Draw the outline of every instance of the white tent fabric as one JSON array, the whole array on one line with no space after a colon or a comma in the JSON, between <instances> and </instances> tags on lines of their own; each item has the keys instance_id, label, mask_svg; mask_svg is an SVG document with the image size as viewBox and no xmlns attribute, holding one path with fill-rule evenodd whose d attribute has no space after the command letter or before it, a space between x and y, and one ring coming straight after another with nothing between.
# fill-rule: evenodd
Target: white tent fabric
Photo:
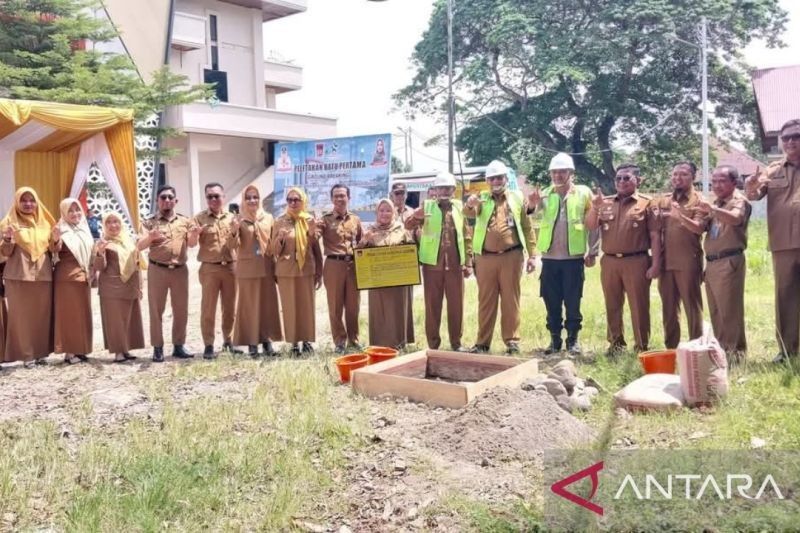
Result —
<instances>
[{"instance_id":1,"label":"white tent fabric","mask_svg":"<svg viewBox=\"0 0 800 533\"><path fill-rule=\"evenodd\" d=\"M32 120L4 138L0 139L0 216L5 214L11 206L15 191L15 169L14 152L37 143L58 130L39 122Z\"/></svg>"},{"instance_id":2,"label":"white tent fabric","mask_svg":"<svg viewBox=\"0 0 800 533\"><path fill-rule=\"evenodd\" d=\"M72 198L77 198L87 179L90 166L96 163L108 186L122 208L129 221L133 220L128 206L123 194L118 175L114 166L110 151L104 133L99 133L82 143L80 150L70 194Z\"/></svg>"}]
</instances>

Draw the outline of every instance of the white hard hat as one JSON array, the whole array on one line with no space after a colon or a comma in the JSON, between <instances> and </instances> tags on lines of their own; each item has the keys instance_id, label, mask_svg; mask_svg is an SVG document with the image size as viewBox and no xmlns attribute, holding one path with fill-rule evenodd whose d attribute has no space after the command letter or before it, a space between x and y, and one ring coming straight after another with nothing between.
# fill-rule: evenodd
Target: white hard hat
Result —
<instances>
[{"instance_id":1,"label":"white hard hat","mask_svg":"<svg viewBox=\"0 0 800 533\"><path fill-rule=\"evenodd\" d=\"M485 173L486 178L508 174L508 169L506 165L502 162L497 160L493 160L486 168Z\"/></svg>"},{"instance_id":2,"label":"white hard hat","mask_svg":"<svg viewBox=\"0 0 800 533\"><path fill-rule=\"evenodd\" d=\"M565 153L558 153L552 158L549 166L549 170L566 169L575 170L574 162L571 156Z\"/></svg>"},{"instance_id":3,"label":"white hard hat","mask_svg":"<svg viewBox=\"0 0 800 533\"><path fill-rule=\"evenodd\" d=\"M456 181L455 177L451 173L444 171L439 172L435 178L433 185L435 187L456 187Z\"/></svg>"}]
</instances>

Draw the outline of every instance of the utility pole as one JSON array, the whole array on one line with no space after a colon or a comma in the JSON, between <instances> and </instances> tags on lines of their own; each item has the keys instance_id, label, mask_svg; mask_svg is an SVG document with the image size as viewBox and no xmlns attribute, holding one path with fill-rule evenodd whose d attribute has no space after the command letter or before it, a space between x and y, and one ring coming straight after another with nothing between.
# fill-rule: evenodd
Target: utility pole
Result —
<instances>
[{"instance_id":1,"label":"utility pole","mask_svg":"<svg viewBox=\"0 0 800 533\"><path fill-rule=\"evenodd\" d=\"M410 161L410 162L407 167L409 171L413 171L414 164L413 161L413 150L412 139L411 128L409 125L408 130L408 136L407 143L409 151Z\"/></svg>"},{"instance_id":2,"label":"utility pole","mask_svg":"<svg viewBox=\"0 0 800 533\"><path fill-rule=\"evenodd\" d=\"M708 126L708 75L707 68L708 64L707 49L708 45L707 24L707 19L702 16L701 25L701 52L702 74L702 169L703 193L707 195L709 192L709 149Z\"/></svg>"},{"instance_id":3,"label":"utility pole","mask_svg":"<svg viewBox=\"0 0 800 533\"><path fill-rule=\"evenodd\" d=\"M453 174L454 166L454 121L455 107L453 93L453 0L447 0L447 28L448 76L448 171Z\"/></svg>"}]
</instances>

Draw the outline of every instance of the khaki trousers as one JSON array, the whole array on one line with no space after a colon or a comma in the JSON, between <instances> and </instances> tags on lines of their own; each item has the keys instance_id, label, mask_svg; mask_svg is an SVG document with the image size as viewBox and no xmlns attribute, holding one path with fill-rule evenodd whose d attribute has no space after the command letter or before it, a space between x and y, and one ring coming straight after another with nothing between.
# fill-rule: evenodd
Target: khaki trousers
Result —
<instances>
[{"instance_id":1,"label":"khaki trousers","mask_svg":"<svg viewBox=\"0 0 800 533\"><path fill-rule=\"evenodd\" d=\"M646 255L621 258L608 255L604 255L601 260L601 283L604 295L607 321L607 340L613 346L627 346L624 337L623 314L624 301L627 297L630 312L633 332L636 345L634 350L643 351L648 349L650 330L650 281L646 276L646 272L650 265L651 259Z\"/></svg>"},{"instance_id":2,"label":"khaki trousers","mask_svg":"<svg viewBox=\"0 0 800 533\"><path fill-rule=\"evenodd\" d=\"M166 307L167 295L169 294L173 317L172 326L172 345L181 345L185 344L188 316L188 287L189 283L188 268L184 265L171 269L150 263L147 278L151 345L155 347L163 347L164 343L162 324L162 318Z\"/></svg>"},{"instance_id":3,"label":"khaki trousers","mask_svg":"<svg viewBox=\"0 0 800 533\"><path fill-rule=\"evenodd\" d=\"M463 316L464 278L460 268L449 270L437 270L424 264L422 267L425 308L425 326L428 348L437 349L441 346L440 328L443 305L443 299L447 298L447 315L449 340L452 348L460 348L463 331Z\"/></svg>"},{"instance_id":4,"label":"khaki trousers","mask_svg":"<svg viewBox=\"0 0 800 533\"><path fill-rule=\"evenodd\" d=\"M213 345L215 336L215 323L217 303L221 296L222 306L222 335L224 343L230 343L233 330L236 300L236 282L232 263L223 266L203 263L199 270L199 280L202 288L201 299L201 329L204 345Z\"/></svg>"},{"instance_id":5,"label":"khaki trousers","mask_svg":"<svg viewBox=\"0 0 800 533\"><path fill-rule=\"evenodd\" d=\"M783 352L792 355L797 355L800 342L800 249L776 251L772 253L775 282L775 307L777 327L777 341Z\"/></svg>"},{"instance_id":6,"label":"khaki trousers","mask_svg":"<svg viewBox=\"0 0 800 533\"><path fill-rule=\"evenodd\" d=\"M482 254L476 256L476 277L478 286L479 312L479 327L476 345L490 346L497 317L499 298L501 315L501 332L503 340L506 344L519 341L521 279L524 260L523 251L519 249L502 254Z\"/></svg>"},{"instance_id":7,"label":"khaki trousers","mask_svg":"<svg viewBox=\"0 0 800 533\"><path fill-rule=\"evenodd\" d=\"M327 296L328 309L331 332L335 346L344 346L348 341L352 344L357 344L359 339L359 323L360 293L356 286L355 265L353 261L348 261L326 258L323 270L323 278Z\"/></svg>"},{"instance_id":8,"label":"khaki trousers","mask_svg":"<svg viewBox=\"0 0 800 533\"><path fill-rule=\"evenodd\" d=\"M743 254L707 262L704 277L706 292L714 334L722 347L727 351L746 351L747 347L744 320L744 295L746 268L745 256Z\"/></svg>"},{"instance_id":9,"label":"khaki trousers","mask_svg":"<svg viewBox=\"0 0 800 533\"><path fill-rule=\"evenodd\" d=\"M689 339L694 339L702 336L703 309L701 286L702 271L694 269L688 270L669 270L663 271L659 279L659 292L662 300L665 346L669 349L676 348L681 339L680 324L680 307L681 303L687 315Z\"/></svg>"}]
</instances>

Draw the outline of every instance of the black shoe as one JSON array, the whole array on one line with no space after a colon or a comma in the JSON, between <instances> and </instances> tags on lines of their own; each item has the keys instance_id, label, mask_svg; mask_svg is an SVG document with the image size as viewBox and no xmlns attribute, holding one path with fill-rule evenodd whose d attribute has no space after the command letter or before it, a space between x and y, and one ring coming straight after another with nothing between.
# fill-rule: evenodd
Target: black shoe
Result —
<instances>
[{"instance_id":1,"label":"black shoe","mask_svg":"<svg viewBox=\"0 0 800 533\"><path fill-rule=\"evenodd\" d=\"M47 357L43 357L35 360L35 365L42 366L47 365L46 358Z\"/></svg>"},{"instance_id":2,"label":"black shoe","mask_svg":"<svg viewBox=\"0 0 800 533\"><path fill-rule=\"evenodd\" d=\"M129 353L126 352L122 354L125 360L133 360L137 359L137 356L132 355Z\"/></svg>"},{"instance_id":3,"label":"black shoe","mask_svg":"<svg viewBox=\"0 0 800 533\"><path fill-rule=\"evenodd\" d=\"M153 354L152 358L153 362L155 362L159 363L164 362L164 360L163 347L154 347L153 350Z\"/></svg>"},{"instance_id":4,"label":"black shoe","mask_svg":"<svg viewBox=\"0 0 800 533\"><path fill-rule=\"evenodd\" d=\"M344 355L346 351L345 345L337 345L334 350L334 353L338 355Z\"/></svg>"},{"instance_id":5,"label":"black shoe","mask_svg":"<svg viewBox=\"0 0 800 533\"><path fill-rule=\"evenodd\" d=\"M300 357L301 355L301 349L298 345L294 344L293 344L290 351L290 356L293 357Z\"/></svg>"},{"instance_id":6,"label":"black shoe","mask_svg":"<svg viewBox=\"0 0 800 533\"><path fill-rule=\"evenodd\" d=\"M578 341L578 336L577 332L572 334L568 334L566 341L566 348L569 354L577 356L582 355L582 349Z\"/></svg>"},{"instance_id":7,"label":"black shoe","mask_svg":"<svg viewBox=\"0 0 800 533\"><path fill-rule=\"evenodd\" d=\"M248 345L248 354L252 357L258 357L258 346L256 345Z\"/></svg>"},{"instance_id":8,"label":"black shoe","mask_svg":"<svg viewBox=\"0 0 800 533\"><path fill-rule=\"evenodd\" d=\"M605 354L607 358L614 359L616 358L625 352L627 348L626 344L616 343L610 345ZM648 351L645 349L643 350L636 350L639 351Z\"/></svg>"},{"instance_id":9,"label":"black shoe","mask_svg":"<svg viewBox=\"0 0 800 533\"><path fill-rule=\"evenodd\" d=\"M359 342L353 342L349 344L349 348L353 350L358 353L362 353L364 351L365 347L364 345Z\"/></svg>"},{"instance_id":10,"label":"black shoe","mask_svg":"<svg viewBox=\"0 0 800 533\"><path fill-rule=\"evenodd\" d=\"M482 354L489 353L490 347L485 345L476 344L471 348L469 349L469 353L478 354Z\"/></svg>"},{"instance_id":11,"label":"black shoe","mask_svg":"<svg viewBox=\"0 0 800 533\"><path fill-rule=\"evenodd\" d=\"M224 344L223 342L222 350L228 352L232 354L243 354L243 351L238 349L234 346L233 346L231 342L225 342Z\"/></svg>"},{"instance_id":12,"label":"black shoe","mask_svg":"<svg viewBox=\"0 0 800 533\"><path fill-rule=\"evenodd\" d=\"M172 356L174 358L184 359L193 358L195 354L191 354L186 351L183 345L175 345Z\"/></svg>"},{"instance_id":13,"label":"black shoe","mask_svg":"<svg viewBox=\"0 0 800 533\"><path fill-rule=\"evenodd\" d=\"M262 346L264 355L269 356L276 356L277 354L272 345L271 341L267 341L262 343Z\"/></svg>"},{"instance_id":14,"label":"black shoe","mask_svg":"<svg viewBox=\"0 0 800 533\"><path fill-rule=\"evenodd\" d=\"M88 362L89 358L86 355L82 354L76 354L75 356L79 361L84 362Z\"/></svg>"},{"instance_id":15,"label":"black shoe","mask_svg":"<svg viewBox=\"0 0 800 533\"><path fill-rule=\"evenodd\" d=\"M310 342L304 341L303 340L301 349L303 354L312 354L314 353L314 349Z\"/></svg>"},{"instance_id":16,"label":"black shoe","mask_svg":"<svg viewBox=\"0 0 800 533\"><path fill-rule=\"evenodd\" d=\"M520 353L520 349L518 343L514 342L509 342L506 349L505 353L508 355L516 355Z\"/></svg>"},{"instance_id":17,"label":"black shoe","mask_svg":"<svg viewBox=\"0 0 800 533\"><path fill-rule=\"evenodd\" d=\"M560 352L562 348L562 340L560 336L551 336L551 342L549 346L544 351L545 355L549 355Z\"/></svg>"},{"instance_id":18,"label":"black shoe","mask_svg":"<svg viewBox=\"0 0 800 533\"><path fill-rule=\"evenodd\" d=\"M213 345L206 345L204 349L203 356L204 359L210 360L215 358L215 354Z\"/></svg>"}]
</instances>

